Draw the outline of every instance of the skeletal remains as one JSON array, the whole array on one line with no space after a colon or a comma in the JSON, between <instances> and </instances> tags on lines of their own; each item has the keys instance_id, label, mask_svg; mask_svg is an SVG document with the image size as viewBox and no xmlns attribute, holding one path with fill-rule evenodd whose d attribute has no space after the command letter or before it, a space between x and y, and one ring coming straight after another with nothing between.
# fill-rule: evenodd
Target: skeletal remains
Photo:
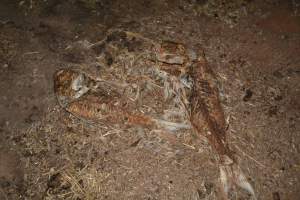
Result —
<instances>
[{"instance_id":1,"label":"skeletal remains","mask_svg":"<svg viewBox=\"0 0 300 200\"><path fill-rule=\"evenodd\" d=\"M212 147L216 152L219 158L220 178L224 198L228 199L228 190L234 186L238 186L246 190L256 199L253 188L247 180L240 168L235 154L230 149L226 140L226 124L223 110L219 98L219 94L216 80L204 57L178 43L168 41L156 42L134 33L116 30L108 33L104 40L98 43L84 46L87 50L94 50L99 53L95 61L98 65L97 70L91 70L90 66L81 65L65 69L59 70L54 77L55 92L59 103L66 111L83 120L94 123L115 126L125 129L129 127L139 126L148 129L162 129L174 133L193 130L198 134L206 137Z\"/></svg>"}]
</instances>

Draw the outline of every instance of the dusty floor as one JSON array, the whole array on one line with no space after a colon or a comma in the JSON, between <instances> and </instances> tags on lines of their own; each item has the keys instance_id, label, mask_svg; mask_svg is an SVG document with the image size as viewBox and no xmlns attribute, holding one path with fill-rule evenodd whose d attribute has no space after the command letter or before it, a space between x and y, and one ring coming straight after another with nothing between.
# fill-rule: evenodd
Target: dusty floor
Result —
<instances>
[{"instance_id":1,"label":"dusty floor","mask_svg":"<svg viewBox=\"0 0 300 200\"><path fill-rule=\"evenodd\" d=\"M86 40L92 43L101 40L109 29L118 28L139 33L153 39L168 39L184 43L189 46L203 48L210 65L216 73L222 86L222 101L227 116L230 116L229 137L230 145L241 158L241 166L253 185L259 199L274 200L284 199L293 200L299 199L300 177L300 100L300 4L295 1L222 1L147 1L108 1L104 0L97 4L85 4L80 1L48 1L35 5L30 9L30 0L19 6L15 1L1 0L0 5L0 160L0 199L178 199L218 199L218 171L213 152L205 140L200 138L150 133L144 134L137 132L102 131L67 114L57 104L53 90L53 75L56 70L77 64L82 64L84 55L79 52L69 52L64 49L78 40ZM232 199L251 199L240 190L232 193Z\"/></svg>"}]
</instances>

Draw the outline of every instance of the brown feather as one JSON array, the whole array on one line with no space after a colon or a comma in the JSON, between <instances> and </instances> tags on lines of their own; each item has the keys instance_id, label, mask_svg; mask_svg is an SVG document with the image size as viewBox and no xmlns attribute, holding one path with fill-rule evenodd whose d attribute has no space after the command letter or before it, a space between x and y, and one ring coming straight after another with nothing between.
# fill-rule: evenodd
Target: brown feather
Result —
<instances>
[{"instance_id":1,"label":"brown feather","mask_svg":"<svg viewBox=\"0 0 300 200\"><path fill-rule=\"evenodd\" d=\"M214 149L221 155L227 155L230 157L232 157L231 153L226 142L226 126L224 114L223 109L220 103L219 96L219 92L216 84L216 80L212 71L208 66L205 59L201 58L191 69L190 74L194 82L190 98L191 114L190 119L193 126L199 134L204 134L207 138Z\"/></svg>"}]
</instances>

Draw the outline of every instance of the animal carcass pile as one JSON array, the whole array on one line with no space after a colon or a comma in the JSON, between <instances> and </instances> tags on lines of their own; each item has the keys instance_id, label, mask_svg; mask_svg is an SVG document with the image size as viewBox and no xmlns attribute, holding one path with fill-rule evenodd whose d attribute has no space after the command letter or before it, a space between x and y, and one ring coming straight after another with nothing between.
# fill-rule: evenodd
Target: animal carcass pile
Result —
<instances>
[{"instance_id":1,"label":"animal carcass pile","mask_svg":"<svg viewBox=\"0 0 300 200\"><path fill-rule=\"evenodd\" d=\"M254 191L239 167L236 155L230 149L226 140L226 124L223 110L219 100L219 93L215 78L204 57L198 52L188 49L184 45L169 41L153 41L135 33L117 30L109 32L103 40L95 44L86 44L84 48L97 50L99 55L96 59L99 66L98 70L91 70L87 65L78 65L65 69L59 70L54 77L55 92L59 103L65 110L85 122L109 126L110 128L127 129L137 127L147 130L160 129L173 133L192 131L207 138L211 146L218 156L223 195L226 200L229 189L234 186L238 186L246 190L255 198Z\"/></svg>"}]
</instances>

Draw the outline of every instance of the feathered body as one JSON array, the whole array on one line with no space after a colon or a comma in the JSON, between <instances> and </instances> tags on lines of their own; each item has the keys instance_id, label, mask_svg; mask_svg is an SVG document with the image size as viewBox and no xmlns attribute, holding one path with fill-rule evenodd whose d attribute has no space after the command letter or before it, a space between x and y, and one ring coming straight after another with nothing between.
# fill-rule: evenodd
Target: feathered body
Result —
<instances>
[{"instance_id":1,"label":"feathered body","mask_svg":"<svg viewBox=\"0 0 300 200\"><path fill-rule=\"evenodd\" d=\"M191 69L190 74L193 80L193 86L190 98L190 119L191 123L198 133L204 135L209 141L212 146L217 152L220 155L226 155L233 159L232 153L228 146L226 139L226 124L225 119L224 112L219 99L219 93L216 81L214 74L207 64L204 58L200 57Z\"/></svg>"},{"instance_id":2,"label":"feathered body","mask_svg":"<svg viewBox=\"0 0 300 200\"><path fill-rule=\"evenodd\" d=\"M193 80L193 86L189 102L190 104L190 120L192 125L198 134L204 135L208 140L213 149L217 152L219 158L220 178L222 189L223 198L227 200L229 190L234 186L241 187L250 193L255 200L256 198L253 188L243 173L233 152L229 147L226 137L226 123L223 109L219 97L219 92L215 76L213 72L209 67L204 57L199 57L197 61L191 69L190 67L190 74Z\"/></svg>"},{"instance_id":3,"label":"feathered body","mask_svg":"<svg viewBox=\"0 0 300 200\"><path fill-rule=\"evenodd\" d=\"M58 71L54 78L56 94L59 102L67 111L80 118L104 123L136 126L142 126L152 129L161 128L172 132L188 130L193 128L197 134L205 136L218 155L220 170L220 178L223 188L225 200L230 188L234 185L242 187L255 197L254 191L242 172L233 153L229 148L226 138L226 123L223 109L219 97L217 82L213 72L203 56L197 56L195 52L187 50L182 44L174 42L166 42L158 43L134 33L118 31L110 33L103 41L89 47L105 46L105 50L101 50L104 56L98 56L98 63L104 59L103 68L99 76L91 75L82 70L66 69ZM115 55L114 63L105 61L106 56L110 58ZM142 48L146 56L140 53ZM135 57L134 61L129 59Z\"/></svg>"}]
</instances>

